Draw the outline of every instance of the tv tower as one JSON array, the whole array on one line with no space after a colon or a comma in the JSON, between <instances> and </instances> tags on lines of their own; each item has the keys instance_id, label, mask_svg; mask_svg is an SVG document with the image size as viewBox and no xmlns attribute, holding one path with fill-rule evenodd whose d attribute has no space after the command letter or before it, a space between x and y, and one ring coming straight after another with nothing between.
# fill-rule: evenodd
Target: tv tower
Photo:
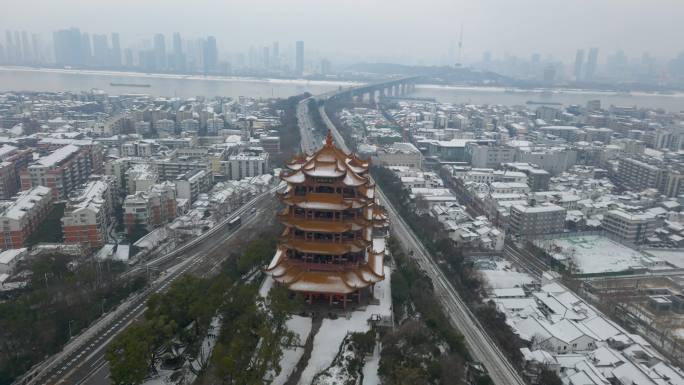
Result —
<instances>
[{"instance_id":1,"label":"tv tower","mask_svg":"<svg viewBox=\"0 0 684 385\"><path fill-rule=\"evenodd\" d=\"M463 34L463 22L461 25L459 41L458 46L458 61L457 65L460 66L462 65L462 54Z\"/></svg>"}]
</instances>

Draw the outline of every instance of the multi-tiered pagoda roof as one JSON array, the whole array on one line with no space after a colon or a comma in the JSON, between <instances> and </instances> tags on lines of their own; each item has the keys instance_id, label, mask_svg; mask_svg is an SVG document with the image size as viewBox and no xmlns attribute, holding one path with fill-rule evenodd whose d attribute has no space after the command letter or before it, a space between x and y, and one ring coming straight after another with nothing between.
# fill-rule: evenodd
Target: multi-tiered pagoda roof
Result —
<instances>
[{"instance_id":1,"label":"multi-tiered pagoda roof","mask_svg":"<svg viewBox=\"0 0 684 385\"><path fill-rule=\"evenodd\" d=\"M288 170L281 173L281 179L287 183L287 187L279 196L285 207L278 217L285 227L275 257L264 271L276 281L294 291L302 293L309 299L323 298L331 302L342 300L345 306L350 296L356 296L360 301L363 290L372 291L374 284L384 279L385 240L388 223L385 213L376 203L375 186L368 175L369 163L353 154L347 154L333 144L332 136L329 134L323 147L312 155L295 157L287 166Z\"/></svg>"}]
</instances>

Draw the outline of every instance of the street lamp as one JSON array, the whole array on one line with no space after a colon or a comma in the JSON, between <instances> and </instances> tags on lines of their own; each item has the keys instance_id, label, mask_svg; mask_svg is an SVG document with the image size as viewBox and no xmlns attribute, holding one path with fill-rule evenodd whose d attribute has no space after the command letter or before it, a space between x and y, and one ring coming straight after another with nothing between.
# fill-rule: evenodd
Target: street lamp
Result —
<instances>
[{"instance_id":1,"label":"street lamp","mask_svg":"<svg viewBox=\"0 0 684 385\"><path fill-rule=\"evenodd\" d=\"M69 339L70 341L72 337L72 330L71 326L72 322L74 322L73 320L69 320L68 323Z\"/></svg>"}]
</instances>

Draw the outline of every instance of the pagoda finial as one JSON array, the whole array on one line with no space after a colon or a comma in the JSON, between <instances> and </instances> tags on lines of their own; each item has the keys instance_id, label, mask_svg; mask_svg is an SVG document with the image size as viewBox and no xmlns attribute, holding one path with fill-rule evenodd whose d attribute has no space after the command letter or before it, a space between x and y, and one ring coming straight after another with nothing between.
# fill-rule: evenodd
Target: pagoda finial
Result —
<instances>
[{"instance_id":1,"label":"pagoda finial","mask_svg":"<svg viewBox=\"0 0 684 385\"><path fill-rule=\"evenodd\" d=\"M326 145L328 146L332 146L333 144L333 137L332 132L329 128L326 138Z\"/></svg>"}]
</instances>

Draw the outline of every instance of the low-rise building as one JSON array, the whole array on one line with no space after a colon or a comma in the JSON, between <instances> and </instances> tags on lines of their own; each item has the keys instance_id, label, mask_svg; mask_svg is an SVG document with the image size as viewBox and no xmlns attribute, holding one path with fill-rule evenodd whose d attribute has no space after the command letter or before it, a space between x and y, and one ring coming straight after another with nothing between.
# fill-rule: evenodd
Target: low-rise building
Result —
<instances>
[{"instance_id":1,"label":"low-rise building","mask_svg":"<svg viewBox=\"0 0 684 385\"><path fill-rule=\"evenodd\" d=\"M388 167L399 166L421 169L422 165L422 154L412 143L393 143L391 147L383 148L378 150L374 160L379 165Z\"/></svg>"},{"instance_id":2,"label":"low-rise building","mask_svg":"<svg viewBox=\"0 0 684 385\"><path fill-rule=\"evenodd\" d=\"M27 248L20 248L16 249L8 249L0 252L0 274L7 274L9 275L13 273L17 263L27 254Z\"/></svg>"}]
</instances>

